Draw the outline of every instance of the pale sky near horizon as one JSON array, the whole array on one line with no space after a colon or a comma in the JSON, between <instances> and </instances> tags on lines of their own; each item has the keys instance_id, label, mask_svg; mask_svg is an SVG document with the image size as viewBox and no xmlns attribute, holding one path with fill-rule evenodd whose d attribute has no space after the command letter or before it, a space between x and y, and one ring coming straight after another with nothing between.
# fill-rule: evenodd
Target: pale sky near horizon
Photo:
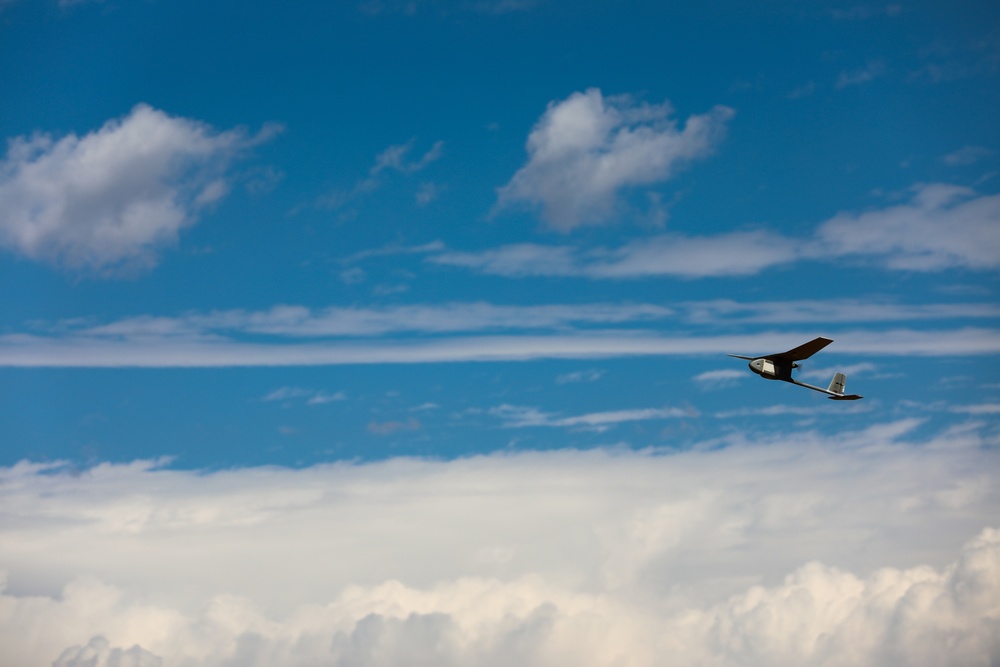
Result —
<instances>
[{"instance_id":1,"label":"pale sky near horizon","mask_svg":"<svg viewBox=\"0 0 1000 667\"><path fill-rule=\"evenodd\" d=\"M27 667L334 665L522 665L700 665L989 665L1000 661L1000 491L996 483L1000 404L1000 8L995 2L697 2L525 0L353 0L307 3L165 0L0 0L0 433L0 651ZM801 380L824 387L839 369L863 401L831 402L819 393L754 377L737 355L781 352L822 334L836 341L797 370Z\"/></svg>"}]
</instances>

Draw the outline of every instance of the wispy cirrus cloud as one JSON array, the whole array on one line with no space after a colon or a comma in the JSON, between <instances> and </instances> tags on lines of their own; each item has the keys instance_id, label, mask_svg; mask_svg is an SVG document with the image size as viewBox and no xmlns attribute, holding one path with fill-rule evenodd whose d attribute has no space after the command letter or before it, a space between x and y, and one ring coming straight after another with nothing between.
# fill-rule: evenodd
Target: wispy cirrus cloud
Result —
<instances>
[{"instance_id":1,"label":"wispy cirrus cloud","mask_svg":"<svg viewBox=\"0 0 1000 667\"><path fill-rule=\"evenodd\" d=\"M408 143L389 146L377 156L366 177L358 181L350 189L337 189L316 199L315 206L322 209L331 210L340 209L348 204L373 193L381 187L385 172L395 172L405 175L411 175L421 171L441 157L443 151L444 141L437 141L417 159L408 159L416 140L411 139Z\"/></svg>"},{"instance_id":2,"label":"wispy cirrus cloud","mask_svg":"<svg viewBox=\"0 0 1000 667\"><path fill-rule=\"evenodd\" d=\"M534 407L505 404L489 409L489 414L502 420L505 428L546 427L560 427L602 431L620 423L655 420L697 417L698 413L694 409L673 407L628 409L596 412L572 416L561 416L544 412Z\"/></svg>"},{"instance_id":3,"label":"wispy cirrus cloud","mask_svg":"<svg viewBox=\"0 0 1000 667\"><path fill-rule=\"evenodd\" d=\"M637 240L616 248L597 248L585 249L570 245L513 244L478 252L449 251L428 257L427 261L435 264L465 268L486 274L514 277L549 276L578 277L593 279L630 279L667 276L688 279L711 277L753 275L765 269L799 260L801 253L799 242L773 233L759 230L700 237L671 234Z\"/></svg>"},{"instance_id":4,"label":"wispy cirrus cloud","mask_svg":"<svg viewBox=\"0 0 1000 667\"><path fill-rule=\"evenodd\" d=\"M827 9L827 13L834 19L840 21L850 21L865 20L882 17L895 17L900 16L903 12L903 6L900 4L893 3L891 4L863 4L845 8L831 8Z\"/></svg>"},{"instance_id":5,"label":"wispy cirrus cloud","mask_svg":"<svg viewBox=\"0 0 1000 667\"><path fill-rule=\"evenodd\" d=\"M52 337L19 334L0 336L0 367L149 367L317 366L326 365L485 362L543 359L598 359L649 356L699 355L782 350L816 335L810 331L785 331L729 336L676 336L629 332L588 333L540 335L445 337L421 340L257 342L218 337L202 339L155 338L149 339L111 339L74 336ZM867 355L901 356L949 356L994 355L1000 353L1000 330L967 327L960 329L932 331L903 329L883 331L851 331L843 333L837 352Z\"/></svg>"},{"instance_id":6,"label":"wispy cirrus cloud","mask_svg":"<svg viewBox=\"0 0 1000 667\"><path fill-rule=\"evenodd\" d=\"M980 427L955 428L917 439L914 419L831 435L791 428L752 441L736 435L673 453L616 449L508 452L448 461L396 459L375 463L190 471L165 468L165 462L104 463L82 471L57 463L23 463L0 469L0 547L11 582L1 593L0 654L18 666L79 665L116 658L210 667L222 664L411 664L416 653L438 664L605 665L624 660L637 667L653 667L668 654L681 663L715 666L743 663L787 667L838 662L877 667L889 660L910 665L985 664L1000 651L996 611L1000 565L1000 532L991 528L1000 492L994 473L998 451ZM175 567L196 553L198 568Z\"/></svg>"},{"instance_id":7,"label":"wispy cirrus cloud","mask_svg":"<svg viewBox=\"0 0 1000 667\"><path fill-rule=\"evenodd\" d=\"M181 230L195 224L201 211L223 198L228 192L227 168L240 152L273 136L281 127L272 124L252 138L242 129L219 132L198 121L169 115L142 103L122 118L108 121L101 128L81 136L72 133L58 139L43 133L11 139L0 167L0 246L29 258L69 269L109 274L147 269L156 264L159 250L176 243Z\"/></svg>"},{"instance_id":8,"label":"wispy cirrus cloud","mask_svg":"<svg viewBox=\"0 0 1000 667\"><path fill-rule=\"evenodd\" d=\"M436 333L544 329L567 330L583 325L606 325L654 321L670 316L673 312L668 307L652 304L558 304L531 306L498 305L485 302L461 302L436 305L419 304L378 308L356 308L334 307L314 309L303 306L280 305L264 311L232 310L190 314L177 318L142 316L84 328L80 332L90 336L138 338L152 336L194 337L230 333L307 338L376 336L407 333Z\"/></svg>"},{"instance_id":9,"label":"wispy cirrus cloud","mask_svg":"<svg viewBox=\"0 0 1000 667\"><path fill-rule=\"evenodd\" d=\"M259 400L266 402L281 402L287 406L297 401L304 401L306 405L312 406L345 400L347 396L345 392L339 391L332 394L324 390L317 390L298 387L284 386L272 391Z\"/></svg>"},{"instance_id":10,"label":"wispy cirrus cloud","mask_svg":"<svg viewBox=\"0 0 1000 667\"><path fill-rule=\"evenodd\" d=\"M863 68L850 71L844 71L839 74L836 83L836 88L841 89L870 82L875 79L885 75L887 70L885 63L881 60L876 60L868 62Z\"/></svg>"},{"instance_id":11,"label":"wispy cirrus cloud","mask_svg":"<svg viewBox=\"0 0 1000 667\"><path fill-rule=\"evenodd\" d=\"M584 382L596 382L604 376L606 371L593 369L582 371L576 371L559 375L555 380L556 384L568 384Z\"/></svg>"},{"instance_id":12,"label":"wispy cirrus cloud","mask_svg":"<svg viewBox=\"0 0 1000 667\"><path fill-rule=\"evenodd\" d=\"M963 268L975 270L996 270L1000 265L1000 195L979 195L970 188L938 183L913 186L911 200L904 203L860 213L841 213L820 225L816 232L817 251L835 257L871 257L890 269L916 271L937 271L952 268Z\"/></svg>"},{"instance_id":13,"label":"wispy cirrus cloud","mask_svg":"<svg viewBox=\"0 0 1000 667\"><path fill-rule=\"evenodd\" d=\"M949 409L953 412L962 414L977 415L989 415L1000 414L1000 403L982 403L980 404L953 406Z\"/></svg>"},{"instance_id":14,"label":"wispy cirrus cloud","mask_svg":"<svg viewBox=\"0 0 1000 667\"><path fill-rule=\"evenodd\" d=\"M862 212L842 212L818 225L811 237L795 238L763 229L699 236L670 233L635 240L615 248L585 248L574 245L512 244L475 252L449 250L427 256L426 262L464 268L486 274L514 277L553 276L599 279L633 279L659 277L690 279L755 275L765 270L805 261L868 260L889 269L926 272L958 268L983 271L1000 269L1000 195L980 195L970 188L940 183L914 185L908 201Z\"/></svg>"},{"instance_id":15,"label":"wispy cirrus cloud","mask_svg":"<svg viewBox=\"0 0 1000 667\"><path fill-rule=\"evenodd\" d=\"M498 208L524 203L540 208L542 217L551 228L566 232L580 226L606 223L616 217L620 193L628 189L663 182L692 160L705 157L715 150L734 111L720 105L703 115L690 116L681 130L673 118L669 103L656 105L640 102L627 95L606 97L596 87L551 104L531 132L527 141L528 161L498 193Z\"/></svg>"},{"instance_id":16,"label":"wispy cirrus cloud","mask_svg":"<svg viewBox=\"0 0 1000 667\"><path fill-rule=\"evenodd\" d=\"M716 412L713 416L718 419L724 419L754 417L774 417L797 416L805 418L812 418L822 414L844 415L871 412L876 408L870 403L858 402L849 406L841 406L826 404L812 406L790 405L782 404L751 408L741 408Z\"/></svg>"},{"instance_id":17,"label":"wispy cirrus cloud","mask_svg":"<svg viewBox=\"0 0 1000 667\"><path fill-rule=\"evenodd\" d=\"M968 326L975 319L996 319L998 310L990 304L955 304L907 305L836 301L825 310L822 302L808 301L745 303L718 300L675 304L558 304L534 306L505 306L479 302L363 309L339 308L312 309L302 306L279 306L263 311L192 312L178 317L140 316L104 323L81 320L33 324L24 331L0 335L0 366L152 367L191 366L279 366L486 361L529 359L590 359L642 356L775 352L821 334L839 337L838 353L933 356L995 354L1000 348L1000 336L994 328ZM830 331L830 324L948 319L949 328L887 329L883 327ZM713 327L703 335L669 333L671 323ZM789 330L788 324L824 324L823 329ZM759 331L761 324L781 324L781 331ZM720 336L719 326L740 333Z\"/></svg>"},{"instance_id":18,"label":"wispy cirrus cloud","mask_svg":"<svg viewBox=\"0 0 1000 667\"><path fill-rule=\"evenodd\" d=\"M695 375L692 379L696 384L700 385L702 389L709 390L733 386L748 377L749 372L745 370L729 369L720 369L718 370L706 371Z\"/></svg>"},{"instance_id":19,"label":"wispy cirrus cloud","mask_svg":"<svg viewBox=\"0 0 1000 667\"><path fill-rule=\"evenodd\" d=\"M969 166L993 155L996 152L981 146L966 145L944 156L942 159L945 164L949 166Z\"/></svg>"},{"instance_id":20,"label":"wispy cirrus cloud","mask_svg":"<svg viewBox=\"0 0 1000 667\"><path fill-rule=\"evenodd\" d=\"M800 300L742 302L726 299L679 303L670 305L688 322L720 325L728 323L740 325L757 324L883 322L982 319L1000 317L1000 306L990 303L903 304L895 301L874 298L865 300L859 299Z\"/></svg>"},{"instance_id":21,"label":"wispy cirrus cloud","mask_svg":"<svg viewBox=\"0 0 1000 667\"><path fill-rule=\"evenodd\" d=\"M414 16L422 15L428 12L443 15L459 12L463 13L468 12L490 15L499 15L530 10L546 0L385 0L364 0L357 6L362 13L371 16L395 15Z\"/></svg>"}]
</instances>

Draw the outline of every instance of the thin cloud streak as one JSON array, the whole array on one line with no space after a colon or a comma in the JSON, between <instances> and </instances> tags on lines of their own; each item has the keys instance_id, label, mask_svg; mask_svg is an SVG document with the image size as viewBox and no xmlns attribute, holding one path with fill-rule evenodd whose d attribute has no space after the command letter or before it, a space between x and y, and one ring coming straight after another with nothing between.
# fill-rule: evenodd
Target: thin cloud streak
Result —
<instances>
[{"instance_id":1,"label":"thin cloud streak","mask_svg":"<svg viewBox=\"0 0 1000 667\"><path fill-rule=\"evenodd\" d=\"M572 245L511 244L476 252L448 251L428 256L425 261L439 265L459 267L490 275L522 278L536 276L572 277L594 279L633 279L662 276L690 279L755 275L767 269L808 261L856 260L873 262L893 271L934 272L959 268L977 271L994 271L1000 267L1000 195L979 195L973 189L942 183L913 185L908 201L858 213L845 211L817 225L811 236L795 238L767 230L737 231L709 236L666 234L639 239L615 248L582 248Z\"/></svg>"},{"instance_id":2,"label":"thin cloud streak","mask_svg":"<svg viewBox=\"0 0 1000 667\"><path fill-rule=\"evenodd\" d=\"M692 417L699 416L691 409L673 407L655 408L644 408L597 412L567 417L562 417L544 412L534 407L505 404L489 409L489 414L503 420L505 428L546 427L564 427L589 429L602 431L613 425L630 422Z\"/></svg>"},{"instance_id":3,"label":"thin cloud streak","mask_svg":"<svg viewBox=\"0 0 1000 667\"><path fill-rule=\"evenodd\" d=\"M310 307L282 304L260 311L235 310L186 313L175 317L142 315L100 324L82 320L63 321L52 324L34 323L30 331L52 337L103 340L157 340L222 341L249 337L283 339L363 338L405 334L434 334L548 330L563 332L606 326L675 320L698 325L742 327L754 324L816 324L991 319L1000 318L1000 306L990 303L938 304L900 304L877 300L856 299L743 302L721 299L664 305L647 303L619 304L604 303L516 306L478 302L465 302L430 305L417 304L379 308Z\"/></svg>"},{"instance_id":4,"label":"thin cloud streak","mask_svg":"<svg viewBox=\"0 0 1000 667\"><path fill-rule=\"evenodd\" d=\"M431 340L267 344L243 342L215 337L184 339L145 337L118 341L79 336L49 337L18 334L0 337L0 367L145 367L149 368L192 367L287 366L477 362L547 359L592 359L637 356L657 356L741 353L765 353L788 348L814 336L815 332L766 332L757 334L705 337L673 337L624 332L602 334L444 337ZM904 329L885 331L855 331L840 333L836 353L891 356L957 356L1000 354L1000 330L969 327L942 331L919 331Z\"/></svg>"}]
</instances>

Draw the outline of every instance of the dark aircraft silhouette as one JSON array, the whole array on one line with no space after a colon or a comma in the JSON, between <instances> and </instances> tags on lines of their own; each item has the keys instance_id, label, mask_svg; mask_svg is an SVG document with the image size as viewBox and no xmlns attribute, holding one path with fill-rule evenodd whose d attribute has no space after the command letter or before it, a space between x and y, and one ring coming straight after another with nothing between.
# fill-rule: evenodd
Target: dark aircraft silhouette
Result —
<instances>
[{"instance_id":1,"label":"dark aircraft silhouette","mask_svg":"<svg viewBox=\"0 0 1000 667\"><path fill-rule=\"evenodd\" d=\"M864 397L854 394L845 394L846 375L839 372L835 373L827 389L800 382L792 378L792 370L800 366L795 362L807 359L834 341L825 337L819 337L813 340L786 352L755 357L750 357L732 354L726 355L732 357L751 361L748 368L765 379L774 380L781 380L827 394L831 400L856 400Z\"/></svg>"}]
</instances>

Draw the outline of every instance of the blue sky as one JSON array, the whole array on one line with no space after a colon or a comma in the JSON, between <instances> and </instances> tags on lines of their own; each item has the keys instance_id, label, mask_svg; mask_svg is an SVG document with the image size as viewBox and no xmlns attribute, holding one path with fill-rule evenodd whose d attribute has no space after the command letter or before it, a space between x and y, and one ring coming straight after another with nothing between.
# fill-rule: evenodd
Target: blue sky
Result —
<instances>
[{"instance_id":1,"label":"blue sky","mask_svg":"<svg viewBox=\"0 0 1000 667\"><path fill-rule=\"evenodd\" d=\"M1000 571L995 520L1000 368L1000 124L1000 11L994 3L711 2L685 3L540 0L354 0L330 3L0 0L0 132L7 142L0 169L0 461L11 511L2 533L7 602L26 628L60 617L82 619L34 645L0 624L0 646L30 664L113 664L124 655L171 664L231 664L241 650L273 665L320 659L366 665L462 627L465 648L442 648L436 664L521 660L523 664L565 664L579 609L629 619L602 641L619 651L588 659L650 664L643 627L677 638L681 608L776 638L740 612L758 584L778 602L797 581L819 598L841 574L871 589L875 568L896 568L898 581L922 581L924 565L947 587L974 552ZM322 562L303 564L295 586L263 586L251 570L225 579L226 546L214 544L173 578L120 566L127 553L188 554L202 529L255 526L237 540L254 548L284 538L306 552L349 547L311 541L316 522L359 524L346 566L317 590ZM821 334L836 341L797 371L802 380L824 386L838 369L864 401L843 404L786 384L764 382L727 354L780 352ZM479 595L471 576L528 628L542 608L558 610L530 644L482 639L457 599ZM729 644L682 647L706 664L822 664L823 656L778 640L752 660ZM370 483L403 516L414 489L426 500L409 533L394 530L360 489ZM101 563L62 555L80 521L113 539ZM943 656L964 665L999 652L974 629L984 610L970 607L952 619L969 633L968 654ZM233 594L261 617L217 626L198 613ZM843 639L828 655L881 655L848 631L847 616L814 624ZM531 530L509 533L520 494L561 509L541 510ZM72 606L112 588L118 597L104 618ZM686 492L622 482L654 470ZM598 542L596 561L571 555L582 533ZM700 570L690 564L729 549L748 556L740 568L722 556ZM302 625L313 603L340 619ZM834 499L857 493L871 504L838 509ZM462 493L482 485L496 491L489 502ZM257 495L282 499L238 510L230 509ZM496 519L495 545L473 527ZM352 602L397 596L394 609ZM398 555L412 548L425 556L417 568ZM926 647L899 660L943 657ZM446 559L431 544L470 558ZM383 624L367 629L361 609ZM164 613L172 623L137 622ZM287 518L303 532L281 533Z\"/></svg>"}]
</instances>

